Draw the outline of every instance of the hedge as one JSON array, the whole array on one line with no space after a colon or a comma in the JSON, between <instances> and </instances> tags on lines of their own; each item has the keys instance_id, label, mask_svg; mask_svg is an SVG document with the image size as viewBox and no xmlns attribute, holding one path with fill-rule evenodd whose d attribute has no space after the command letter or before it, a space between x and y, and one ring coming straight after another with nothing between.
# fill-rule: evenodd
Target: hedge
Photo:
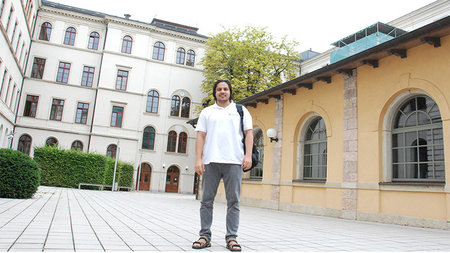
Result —
<instances>
[{"instance_id":1,"label":"hedge","mask_svg":"<svg viewBox=\"0 0 450 253\"><path fill-rule=\"evenodd\" d=\"M79 183L90 183L112 185L112 181L114 168L114 159L101 155L89 153L85 153L77 150L64 150L49 146L39 147L34 149L34 159L39 164L42 169L41 173L42 177L41 184L44 185L77 188ZM118 161L118 167L116 173L116 181L121 186L132 187L133 171L134 173L133 165Z\"/></svg>"},{"instance_id":2,"label":"hedge","mask_svg":"<svg viewBox=\"0 0 450 253\"><path fill-rule=\"evenodd\" d=\"M9 149L0 149L0 198L31 198L36 191L40 183L40 172L39 165L29 157L21 152Z\"/></svg>"}]
</instances>

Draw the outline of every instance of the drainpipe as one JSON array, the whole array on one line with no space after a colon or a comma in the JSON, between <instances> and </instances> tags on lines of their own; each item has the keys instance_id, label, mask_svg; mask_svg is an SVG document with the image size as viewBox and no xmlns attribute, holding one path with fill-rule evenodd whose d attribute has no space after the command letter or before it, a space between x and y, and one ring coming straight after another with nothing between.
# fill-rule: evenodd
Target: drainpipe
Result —
<instances>
[{"instance_id":1,"label":"drainpipe","mask_svg":"<svg viewBox=\"0 0 450 253\"><path fill-rule=\"evenodd\" d=\"M89 135L87 151L89 154L90 150L90 147L92 135L94 120L95 115L96 103L98 95L98 90L100 81L102 65L103 63L104 52L106 44L108 29L108 24L106 24L106 29L104 41L103 46L103 50L101 55L101 59L99 69L97 84L97 86L95 90L95 96L93 106L92 116L91 121L91 125Z\"/></svg>"}]
</instances>

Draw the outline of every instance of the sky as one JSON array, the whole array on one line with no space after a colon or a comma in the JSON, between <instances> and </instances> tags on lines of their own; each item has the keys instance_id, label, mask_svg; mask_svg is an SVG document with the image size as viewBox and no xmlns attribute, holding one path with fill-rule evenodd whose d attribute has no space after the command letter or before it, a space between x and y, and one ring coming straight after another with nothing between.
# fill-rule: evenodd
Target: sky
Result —
<instances>
[{"instance_id":1,"label":"sky","mask_svg":"<svg viewBox=\"0 0 450 253\"><path fill-rule=\"evenodd\" d=\"M399 17L433 2L435 0L220 0L86 0L48 0L55 2L122 17L126 14L131 14L131 19L150 23L155 18L199 28L198 33L209 36L219 33L232 28L243 28L248 25L267 29L277 40L286 35L288 39L300 42L297 50L301 52L310 49L317 52L323 52L332 47L330 44L377 22L387 23Z\"/></svg>"}]
</instances>

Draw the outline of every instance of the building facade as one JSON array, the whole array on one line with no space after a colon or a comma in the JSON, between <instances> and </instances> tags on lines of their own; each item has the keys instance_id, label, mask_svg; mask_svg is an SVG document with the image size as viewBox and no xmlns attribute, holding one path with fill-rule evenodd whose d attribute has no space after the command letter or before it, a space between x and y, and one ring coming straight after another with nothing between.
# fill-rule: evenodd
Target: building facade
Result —
<instances>
[{"instance_id":1,"label":"building facade","mask_svg":"<svg viewBox=\"0 0 450 253\"><path fill-rule=\"evenodd\" d=\"M56 145L64 149L74 149L108 155L133 164L135 168L135 187L149 191L191 193L195 192L194 160L195 132L186 122L192 117L203 96L199 88L202 81L202 68L198 61L203 57L207 37L197 33L197 28L155 19L150 23L133 20L128 16L123 18L46 1L42 1L37 16L24 79L21 98L18 107L12 147L33 156L33 146Z\"/></svg>"}]
</instances>

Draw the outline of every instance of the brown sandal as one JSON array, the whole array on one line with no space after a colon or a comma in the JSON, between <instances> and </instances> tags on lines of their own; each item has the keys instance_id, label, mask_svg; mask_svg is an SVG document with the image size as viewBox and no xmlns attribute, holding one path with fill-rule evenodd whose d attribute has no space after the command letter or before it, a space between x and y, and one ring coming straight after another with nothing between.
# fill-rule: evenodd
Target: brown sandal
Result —
<instances>
[{"instance_id":1,"label":"brown sandal","mask_svg":"<svg viewBox=\"0 0 450 253\"><path fill-rule=\"evenodd\" d=\"M239 252L241 251L241 247L240 244L238 244L237 240L235 238L231 238L227 240L227 249L228 249L233 252Z\"/></svg>"},{"instance_id":2,"label":"brown sandal","mask_svg":"<svg viewBox=\"0 0 450 253\"><path fill-rule=\"evenodd\" d=\"M192 244L192 248L195 249L201 249L206 248L211 246L210 239L205 236L200 236L200 238ZM202 240L204 241L201 241Z\"/></svg>"}]
</instances>

